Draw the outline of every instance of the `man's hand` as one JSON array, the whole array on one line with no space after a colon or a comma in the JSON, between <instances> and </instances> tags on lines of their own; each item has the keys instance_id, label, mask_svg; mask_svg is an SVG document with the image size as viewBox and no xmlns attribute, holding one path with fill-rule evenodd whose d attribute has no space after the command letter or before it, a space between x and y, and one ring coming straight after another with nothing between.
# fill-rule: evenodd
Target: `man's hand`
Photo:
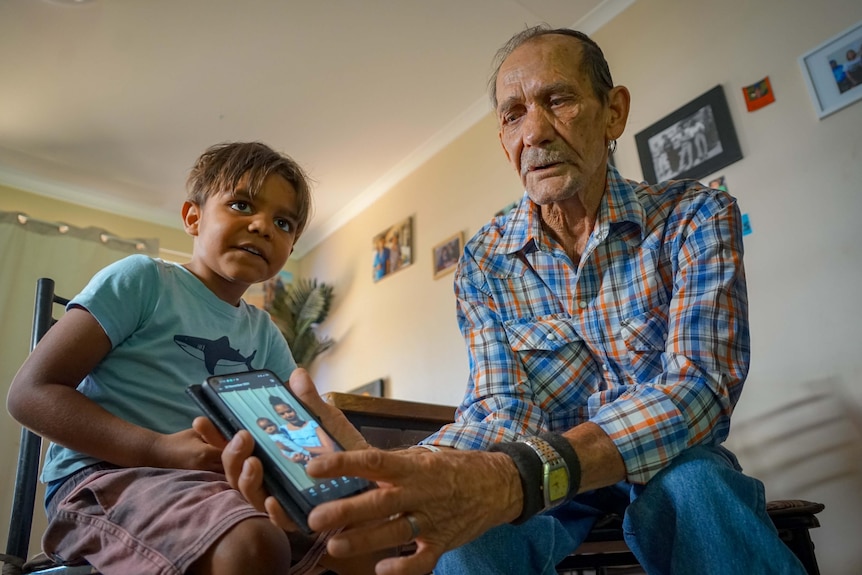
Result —
<instances>
[{"instance_id":1,"label":"man's hand","mask_svg":"<svg viewBox=\"0 0 862 575\"><path fill-rule=\"evenodd\" d=\"M291 374L288 386L291 390L311 412L319 417L322 425L346 450L356 450L370 447L359 431L352 425L338 408L325 402L319 394L306 370L302 368L298 368Z\"/></svg>"},{"instance_id":2,"label":"man's hand","mask_svg":"<svg viewBox=\"0 0 862 575\"><path fill-rule=\"evenodd\" d=\"M284 529L294 532L297 528L274 498L270 496L263 486L263 469L260 461L252 456L254 441L250 433L246 431L240 431L226 446L221 454L225 474L229 483L241 492L248 501L258 510L267 512L272 522ZM358 431L349 422L342 412L333 406L324 402L318 393L306 370L298 368L290 376L289 387L309 409L319 417L324 427L348 450L367 449L369 445ZM214 430L212 423L200 417Z\"/></svg>"},{"instance_id":3,"label":"man's hand","mask_svg":"<svg viewBox=\"0 0 862 575\"><path fill-rule=\"evenodd\" d=\"M438 453L416 450L389 452L370 449L361 451L323 455L313 459L307 466L309 474L316 477L361 476L379 482L380 487L353 497L324 503L314 509L309 516L309 525L316 530L346 528L330 540L327 549L332 557L348 557L405 544L414 539L413 524L402 515L409 514L419 530L416 553L410 556L384 559L377 564L376 574L419 575L430 572L442 554L474 539L492 527L511 521L519 515L522 507L522 490L517 469L509 457L500 453L449 450Z\"/></svg>"}]
</instances>

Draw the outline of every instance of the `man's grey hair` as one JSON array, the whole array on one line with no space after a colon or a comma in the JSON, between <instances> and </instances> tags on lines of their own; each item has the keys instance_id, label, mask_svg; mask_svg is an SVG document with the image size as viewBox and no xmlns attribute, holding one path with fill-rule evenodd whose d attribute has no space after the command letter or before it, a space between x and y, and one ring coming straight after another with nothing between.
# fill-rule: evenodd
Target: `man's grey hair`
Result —
<instances>
[{"instance_id":1,"label":"man's grey hair","mask_svg":"<svg viewBox=\"0 0 862 575\"><path fill-rule=\"evenodd\" d=\"M562 35L572 37L580 41L583 55L581 65L589 78L595 95L603 104L607 104L609 91L613 88L613 82L607 62L601 49L594 41L585 34L575 30L564 28L552 29L546 23L523 30L515 35L502 47L497 52L493 61L493 72L488 84L489 94L492 106L496 111L497 103L496 84L500 68L509 55L522 45L542 36L551 35Z\"/></svg>"}]
</instances>

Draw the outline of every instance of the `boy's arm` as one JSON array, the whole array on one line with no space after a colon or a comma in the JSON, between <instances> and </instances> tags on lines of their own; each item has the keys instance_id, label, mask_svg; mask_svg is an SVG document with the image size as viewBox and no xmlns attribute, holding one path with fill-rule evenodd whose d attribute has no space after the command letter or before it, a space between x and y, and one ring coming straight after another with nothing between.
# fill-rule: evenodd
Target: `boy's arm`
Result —
<instances>
[{"instance_id":1,"label":"boy's arm","mask_svg":"<svg viewBox=\"0 0 862 575\"><path fill-rule=\"evenodd\" d=\"M166 436L127 422L110 413L78 391L76 387L111 349L110 340L94 317L82 308L71 308L47 333L15 375L7 397L7 407L11 415L22 424L42 436L66 447L123 467L138 467L143 466L199 469L221 471L220 448L207 444L197 432L190 429Z\"/></svg>"}]
</instances>

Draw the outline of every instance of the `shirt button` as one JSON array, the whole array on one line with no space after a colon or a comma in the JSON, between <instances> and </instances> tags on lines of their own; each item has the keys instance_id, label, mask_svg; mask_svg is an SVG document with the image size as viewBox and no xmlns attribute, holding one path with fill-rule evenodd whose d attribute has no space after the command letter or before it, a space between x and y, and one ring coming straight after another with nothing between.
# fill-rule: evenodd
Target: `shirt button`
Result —
<instances>
[{"instance_id":1,"label":"shirt button","mask_svg":"<svg viewBox=\"0 0 862 575\"><path fill-rule=\"evenodd\" d=\"M547 339L552 341L556 339L556 335L552 333L551 333L547 335Z\"/></svg>"},{"instance_id":2,"label":"shirt button","mask_svg":"<svg viewBox=\"0 0 862 575\"><path fill-rule=\"evenodd\" d=\"M608 365L605 363L602 364L602 368L604 371L608 371L609 369Z\"/></svg>"},{"instance_id":3,"label":"shirt button","mask_svg":"<svg viewBox=\"0 0 862 575\"><path fill-rule=\"evenodd\" d=\"M579 308L583 309L587 307L587 302L583 300L580 300L578 303Z\"/></svg>"}]
</instances>

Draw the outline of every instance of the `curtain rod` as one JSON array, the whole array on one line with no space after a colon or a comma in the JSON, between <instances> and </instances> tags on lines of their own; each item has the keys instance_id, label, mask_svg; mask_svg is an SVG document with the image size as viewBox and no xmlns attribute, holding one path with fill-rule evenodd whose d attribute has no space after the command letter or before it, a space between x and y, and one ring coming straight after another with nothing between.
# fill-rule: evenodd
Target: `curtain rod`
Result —
<instances>
[{"instance_id":1,"label":"curtain rod","mask_svg":"<svg viewBox=\"0 0 862 575\"><path fill-rule=\"evenodd\" d=\"M147 245L143 242L139 240L123 238L103 231L99 237L102 243L106 243L110 240L132 246L138 251L143 251L147 249ZM52 222L35 218L19 212L17 215L17 220L20 224L25 225L30 221L44 225L54 226L62 234L68 233L70 226L64 223Z\"/></svg>"}]
</instances>

